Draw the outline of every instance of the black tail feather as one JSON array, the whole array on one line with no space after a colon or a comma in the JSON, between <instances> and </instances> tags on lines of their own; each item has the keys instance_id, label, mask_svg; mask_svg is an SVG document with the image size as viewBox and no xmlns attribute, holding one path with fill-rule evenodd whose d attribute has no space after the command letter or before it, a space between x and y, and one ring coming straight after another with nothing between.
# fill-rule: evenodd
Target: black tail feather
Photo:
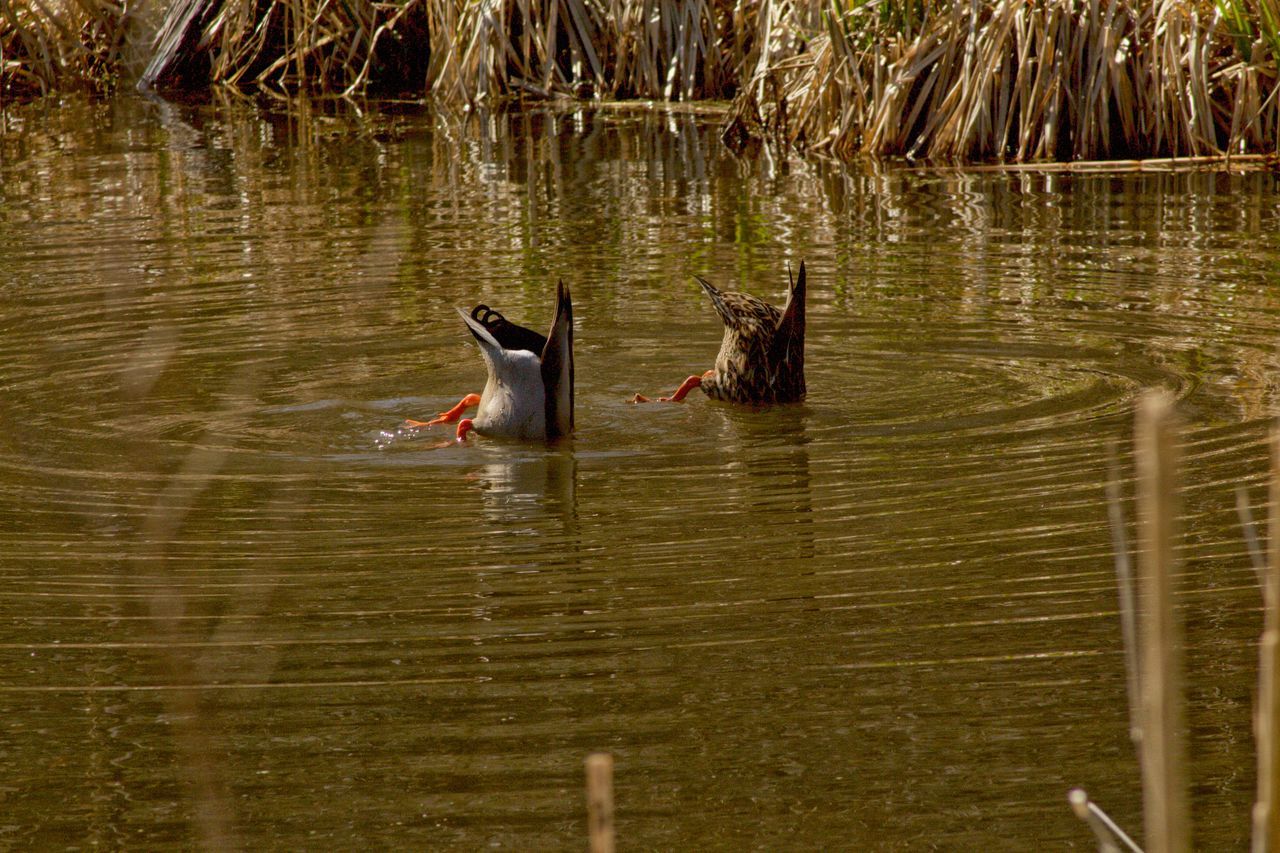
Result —
<instances>
[{"instance_id":1,"label":"black tail feather","mask_svg":"<svg viewBox=\"0 0 1280 853\"><path fill-rule=\"evenodd\" d=\"M500 313L484 304L479 304L470 311L471 317L485 327L505 350L527 350L537 355L541 354L546 345L546 338L537 332L509 321Z\"/></svg>"}]
</instances>

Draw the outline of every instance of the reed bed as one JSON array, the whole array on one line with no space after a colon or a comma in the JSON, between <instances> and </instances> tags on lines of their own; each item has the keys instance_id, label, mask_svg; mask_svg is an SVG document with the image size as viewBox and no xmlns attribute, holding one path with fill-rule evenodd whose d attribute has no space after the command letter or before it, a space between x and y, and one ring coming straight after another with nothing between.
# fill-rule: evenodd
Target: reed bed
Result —
<instances>
[{"instance_id":1,"label":"reed bed","mask_svg":"<svg viewBox=\"0 0 1280 853\"><path fill-rule=\"evenodd\" d=\"M427 92L443 100L472 104L504 97L600 96L626 98L692 99L722 96L734 79L722 44L735 42L730 7L697 0L405 0L398 2L329 3L322 0L176 0L170 11L143 83L206 78L214 82L256 86L281 91L304 89L323 94L352 94L372 88Z\"/></svg>"},{"instance_id":2,"label":"reed bed","mask_svg":"<svg viewBox=\"0 0 1280 853\"><path fill-rule=\"evenodd\" d=\"M366 90L372 81L388 89L410 89L421 86L420 59L427 54L428 35L425 4L417 0L398 2L332 2L321 0L174 0L154 41L153 52L140 81L145 87L158 83L204 86L213 83L278 92L311 92L324 95L348 95Z\"/></svg>"},{"instance_id":3,"label":"reed bed","mask_svg":"<svg viewBox=\"0 0 1280 853\"><path fill-rule=\"evenodd\" d=\"M847 157L860 154L956 162L1030 162L1277 153L1280 142L1280 0L987 0L976 2L929 0L541 0L171 0L155 38L145 40L149 63L140 78L144 86L225 84L282 93L353 95L375 90L405 92L469 106L512 98L733 99L723 137L734 148L765 140ZM40 92L114 67L130 32L125 0L17 0L0 6L0 60L7 86Z\"/></svg>"},{"instance_id":4,"label":"reed bed","mask_svg":"<svg viewBox=\"0 0 1280 853\"><path fill-rule=\"evenodd\" d=\"M110 89L128 63L133 42L130 36L138 17L129 11L126 0L65 0L61 2L0 1L0 98L41 95L56 89L80 88L101 91Z\"/></svg>"},{"instance_id":5,"label":"reed bed","mask_svg":"<svg viewBox=\"0 0 1280 853\"><path fill-rule=\"evenodd\" d=\"M1092 160L1136 157L1276 153L1279 112L1277 0L1222 0L1217 4L1169 0L1141 4L1127 0L1061 0L934 4L886 27L884 5L841 5L838 0L824 10L822 29L812 29L803 49L759 69L735 102L733 132L739 136L764 133L791 143L847 155L858 153L942 160L983 161ZM803 31L808 22L791 19L786 28ZM787 6L782 14L795 16L797 7Z\"/></svg>"}]
</instances>

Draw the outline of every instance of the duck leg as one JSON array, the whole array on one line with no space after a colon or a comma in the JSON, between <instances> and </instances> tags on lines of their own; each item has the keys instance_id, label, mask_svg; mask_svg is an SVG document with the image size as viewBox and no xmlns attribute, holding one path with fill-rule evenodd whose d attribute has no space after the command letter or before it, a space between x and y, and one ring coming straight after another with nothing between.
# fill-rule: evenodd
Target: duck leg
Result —
<instances>
[{"instance_id":1,"label":"duck leg","mask_svg":"<svg viewBox=\"0 0 1280 853\"><path fill-rule=\"evenodd\" d=\"M693 375L688 377L672 395L658 398L656 402L682 402L688 393L702 384L703 380L715 374L713 370L709 370L700 375ZM637 393L631 402L636 403L654 402L653 400L643 395Z\"/></svg>"},{"instance_id":2,"label":"duck leg","mask_svg":"<svg viewBox=\"0 0 1280 853\"><path fill-rule=\"evenodd\" d=\"M432 426L437 424L457 422L466 409L473 406L479 405L481 399L479 394L467 394L458 404L449 410L441 413L431 420L424 422L406 418L405 424L410 427L417 427ZM464 434L459 423L459 439ZM466 423L470 423L470 419L466 419Z\"/></svg>"}]
</instances>

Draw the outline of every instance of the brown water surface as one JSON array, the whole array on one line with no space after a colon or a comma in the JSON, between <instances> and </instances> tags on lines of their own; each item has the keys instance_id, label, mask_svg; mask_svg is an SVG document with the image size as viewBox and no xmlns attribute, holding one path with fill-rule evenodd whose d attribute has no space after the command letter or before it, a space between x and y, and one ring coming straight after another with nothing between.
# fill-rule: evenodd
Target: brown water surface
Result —
<instances>
[{"instance_id":1,"label":"brown water surface","mask_svg":"<svg viewBox=\"0 0 1280 853\"><path fill-rule=\"evenodd\" d=\"M166 846L229 842L253 849L582 849L582 757L595 748L614 751L622 849L1087 849L1091 838L1066 808L1066 790L1082 784L1132 832L1141 832L1139 777L1130 741L1103 484L1108 441L1128 438L1136 396L1151 386L1175 391L1185 423L1185 612L1197 846L1221 850L1245 845L1254 769L1249 725L1260 598L1235 522L1232 488L1244 482L1260 501L1266 425L1275 412L1280 310L1280 194L1273 174L1212 172L1097 175L879 170L771 156L735 160L717 141L715 116L644 109L440 116L416 106L188 105L124 98L106 104L55 100L0 110L0 847ZM483 364L453 308L481 301L543 329L559 277L574 289L578 434L552 449L399 429L403 418L430 415L483 385ZM808 402L756 412L709 402L632 407L631 393L664 391L712 364L721 328L691 274L778 300L800 259L809 273Z\"/></svg>"}]
</instances>

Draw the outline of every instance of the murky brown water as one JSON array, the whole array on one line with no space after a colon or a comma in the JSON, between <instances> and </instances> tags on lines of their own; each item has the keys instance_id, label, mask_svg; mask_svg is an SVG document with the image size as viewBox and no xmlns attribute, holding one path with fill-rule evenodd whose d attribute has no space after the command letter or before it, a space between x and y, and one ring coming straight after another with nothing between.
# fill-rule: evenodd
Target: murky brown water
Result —
<instances>
[{"instance_id":1,"label":"murky brown water","mask_svg":"<svg viewBox=\"0 0 1280 853\"><path fill-rule=\"evenodd\" d=\"M714 116L636 111L443 118L407 106L368 112L119 102L50 102L0 111L0 846L183 846L223 835L251 848L579 849L585 842L581 759L594 748L616 753L619 835L624 849L1034 849L1090 846L1064 795L1081 783L1132 832L1141 832L1139 776L1129 741L1103 481L1108 440L1128 437L1135 396L1151 385L1176 390L1185 416L1189 697L1198 845L1209 850L1245 844L1253 769L1249 724L1260 601L1235 524L1232 487L1261 482L1280 342L1280 193L1271 174L1048 175L847 170L834 164L730 157L717 143ZM574 287L579 433L554 449L396 432L403 417L429 415L483 384L483 367L452 307L482 300L542 328L557 277ZM665 390L712 363L721 332L691 273L779 299L787 261L810 264L808 402L754 413L692 397L687 406L631 407L629 394Z\"/></svg>"}]
</instances>

